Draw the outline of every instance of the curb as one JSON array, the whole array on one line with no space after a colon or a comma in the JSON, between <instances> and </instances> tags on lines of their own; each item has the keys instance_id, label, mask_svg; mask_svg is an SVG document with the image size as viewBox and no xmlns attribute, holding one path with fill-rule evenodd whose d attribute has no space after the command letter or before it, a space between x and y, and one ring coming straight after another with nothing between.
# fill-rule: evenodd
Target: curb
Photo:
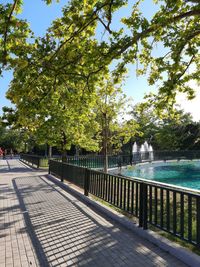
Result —
<instances>
[{"instance_id":1,"label":"curb","mask_svg":"<svg viewBox=\"0 0 200 267\"><path fill-rule=\"evenodd\" d=\"M94 200L89 197L87 197L73 188L68 185L63 183L56 178L52 175L48 174L46 177L54 183L60 186L62 189L67 190L74 195L90 206L94 208L111 219L117 222L124 227L132 231L139 236L149 241L163 250L169 253L189 266L194 267L200 267L200 256L199 256L175 243L165 238L150 230L144 230L136 225L125 216L110 208L104 205L99 202Z\"/></svg>"}]
</instances>

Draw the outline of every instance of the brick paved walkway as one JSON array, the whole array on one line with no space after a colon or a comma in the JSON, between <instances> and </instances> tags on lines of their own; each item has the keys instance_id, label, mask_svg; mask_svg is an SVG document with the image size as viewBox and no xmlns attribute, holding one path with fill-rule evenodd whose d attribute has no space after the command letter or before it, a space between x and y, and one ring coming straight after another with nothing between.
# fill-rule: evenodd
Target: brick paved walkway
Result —
<instances>
[{"instance_id":1,"label":"brick paved walkway","mask_svg":"<svg viewBox=\"0 0 200 267\"><path fill-rule=\"evenodd\" d=\"M142 239L131 232L107 220L93 211L84 204L45 178L43 172L33 171L15 160L4 161L0 160L0 267L18 267L39 266L43 267L50 266L79 266L102 267L135 266L133 267L146 266L167 266L171 267L176 266L186 266L174 257L163 251L147 241Z\"/></svg>"}]
</instances>

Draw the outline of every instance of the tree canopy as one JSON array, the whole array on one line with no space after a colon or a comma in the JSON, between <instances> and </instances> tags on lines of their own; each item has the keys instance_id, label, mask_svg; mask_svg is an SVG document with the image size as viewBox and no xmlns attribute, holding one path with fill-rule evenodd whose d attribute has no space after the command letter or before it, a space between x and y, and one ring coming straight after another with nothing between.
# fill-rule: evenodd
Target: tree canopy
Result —
<instances>
[{"instance_id":1,"label":"tree canopy","mask_svg":"<svg viewBox=\"0 0 200 267\"><path fill-rule=\"evenodd\" d=\"M3 67L10 64L13 66L25 65L33 68L35 51L39 52L40 56L36 65L36 72L39 68L39 76L53 67L54 70L56 62L61 60L64 53L64 65L60 64L64 69L78 63L80 58L90 51L80 49L85 39L88 42L92 35L95 42L95 36L97 25L101 24L105 29L110 37L105 41L98 40L98 47L95 47L90 53L90 72L82 74L85 78L100 70L104 69L112 60L121 58L117 71L122 71L127 63L134 63L138 60L143 70L138 69L138 73L143 73L150 66L149 83L154 83L159 79L164 79L161 92L167 92L172 95L176 90L185 91L192 95L192 91L187 84L190 79L198 79L199 75L199 27L200 5L199 1L189 0L181 0L177 1L165 0L154 0L154 5L158 6L158 10L151 19L147 19L143 14L140 5L143 1L134 1L132 4L132 11L131 16L122 18L122 25L121 29L115 30L113 18L114 13L129 2L126 0L120 0L116 1L110 0L93 1L87 0L83 1L71 0L63 10L63 16L52 22L52 27L47 30L46 36L39 38L35 38L31 32L26 21L17 18L17 14L22 11L23 1L16 0L11 4L1 4L1 18L0 25L1 31L0 35L1 39L1 55L0 60ZM163 50L165 54L160 56L153 56L152 51L158 45L162 45L165 49ZM28 41L27 37L32 37L35 43ZM66 62L66 54L70 54L69 62ZM187 71L191 65L192 70L189 75ZM46 0L47 5L53 2ZM75 52L76 56L72 53L71 49Z\"/></svg>"},{"instance_id":2,"label":"tree canopy","mask_svg":"<svg viewBox=\"0 0 200 267\"><path fill-rule=\"evenodd\" d=\"M138 131L133 138L133 141L136 141L140 145L146 141L152 145L155 150L198 150L200 147L200 122L193 122L191 114L185 112L178 107L175 108L172 114L165 112L169 116L161 117L153 110L151 106L145 105L142 103L136 105L131 113L133 117L133 120L137 122L138 126Z\"/></svg>"},{"instance_id":3,"label":"tree canopy","mask_svg":"<svg viewBox=\"0 0 200 267\"><path fill-rule=\"evenodd\" d=\"M14 77L10 85L7 96L16 106L17 122L21 127L37 135L39 142L44 142L47 132L50 144L59 143L66 148L73 144L94 150L98 149L93 137L101 127L95 119L94 109L98 95L97 91L104 78L111 76L115 84L120 83L125 72L128 64L137 64L137 75L146 74L150 85L160 82L159 95L151 97L152 102L157 99L156 109L162 109L164 105L173 106L177 92L186 92L189 98L194 97L194 90L190 86L190 80L199 81L200 59L199 53L200 37L200 2L193 0L180 0L176 1L168 0L154 0L154 5L158 7L151 19L145 17L142 11L140 0L132 2L132 12L130 16L121 19L121 28L116 29L113 19L114 14L129 2L125 0L87 0L83 1L75 0L69 1L63 9L62 17L54 20L44 36L36 37L31 31L27 21L18 18L18 13L23 11L23 0L14 0L13 3L0 4L0 70L13 68ZM97 38L98 27L103 27L107 37L103 39ZM114 71L110 71L111 62L115 62ZM157 53L156 46L162 47L161 52ZM46 4L51 4L51 0L46 0Z\"/></svg>"}]
</instances>

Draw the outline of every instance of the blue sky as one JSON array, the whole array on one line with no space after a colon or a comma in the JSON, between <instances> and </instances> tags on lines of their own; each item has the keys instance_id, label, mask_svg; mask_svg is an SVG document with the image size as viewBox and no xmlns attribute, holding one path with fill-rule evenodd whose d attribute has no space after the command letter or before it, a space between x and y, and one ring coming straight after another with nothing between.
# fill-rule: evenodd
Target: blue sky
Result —
<instances>
[{"instance_id":1,"label":"blue sky","mask_svg":"<svg viewBox=\"0 0 200 267\"><path fill-rule=\"evenodd\" d=\"M24 0L24 8L22 13L19 17L27 19L30 24L31 29L36 36L42 36L50 25L52 20L57 17L62 16L62 8L67 2L67 0L61 0L59 4L55 2L51 5L47 6L42 0L33 0L35 1L28 0ZM129 70L128 77L123 85L123 90L126 95L133 98L135 103L142 101L145 94L151 91L155 91L155 87L150 87L147 82L147 77L136 77L136 66L129 66ZM0 113L1 109L4 105L10 106L10 102L5 98L5 94L8 88L10 80L12 79L12 72L4 72L2 78L0 78ZM131 12L130 4L136 1L130 0L128 6L122 9L113 17L113 21L116 27L120 27L119 17L128 16ZM151 0L146 0L142 5L142 10L145 16L149 18L154 14L155 10ZM0 0L0 3L11 2L11 1ZM99 29L98 35L101 36L101 30Z\"/></svg>"}]
</instances>

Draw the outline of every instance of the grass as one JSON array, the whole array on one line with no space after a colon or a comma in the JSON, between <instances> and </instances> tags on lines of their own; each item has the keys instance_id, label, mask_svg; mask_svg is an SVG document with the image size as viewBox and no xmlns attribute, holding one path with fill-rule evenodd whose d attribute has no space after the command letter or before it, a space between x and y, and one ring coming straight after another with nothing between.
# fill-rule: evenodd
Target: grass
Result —
<instances>
[{"instance_id":1,"label":"grass","mask_svg":"<svg viewBox=\"0 0 200 267\"><path fill-rule=\"evenodd\" d=\"M98 202L99 202L105 206L106 206L125 216L135 223L138 223L139 222L138 218L127 212L107 202L103 200L102 199L92 195L92 199Z\"/></svg>"},{"instance_id":2,"label":"grass","mask_svg":"<svg viewBox=\"0 0 200 267\"><path fill-rule=\"evenodd\" d=\"M195 246L185 241L180 239L181 238L176 237L171 234L161 230L158 228L149 224L148 225L148 229L149 229L166 238L169 240L174 242L180 245L181 246L186 248L196 254L200 256L200 249ZM137 218L131 214L125 211L120 209L121 208L116 207L109 203L95 196L92 196L92 200L93 199L112 209L125 216L135 223L138 223L138 218ZM184 216L184 220L186 223L188 219L187 216ZM170 213L170 218L173 218L171 212ZM170 210L172 210L171 208ZM186 212L185 214L187 214ZM193 223L195 223L194 221ZM194 234L193 232L192 234Z\"/></svg>"},{"instance_id":3,"label":"grass","mask_svg":"<svg viewBox=\"0 0 200 267\"><path fill-rule=\"evenodd\" d=\"M40 167L44 168L45 166L47 168L49 166L48 161L49 160L45 158L41 158L40 161Z\"/></svg>"},{"instance_id":4,"label":"grass","mask_svg":"<svg viewBox=\"0 0 200 267\"><path fill-rule=\"evenodd\" d=\"M186 242L186 241L179 239L179 238L172 235L166 232L162 231L155 227L151 225L149 225L149 229L166 238L169 240L174 242L180 245L181 246L186 248L196 254L200 256L200 252L199 248L198 248L191 244Z\"/></svg>"}]
</instances>

